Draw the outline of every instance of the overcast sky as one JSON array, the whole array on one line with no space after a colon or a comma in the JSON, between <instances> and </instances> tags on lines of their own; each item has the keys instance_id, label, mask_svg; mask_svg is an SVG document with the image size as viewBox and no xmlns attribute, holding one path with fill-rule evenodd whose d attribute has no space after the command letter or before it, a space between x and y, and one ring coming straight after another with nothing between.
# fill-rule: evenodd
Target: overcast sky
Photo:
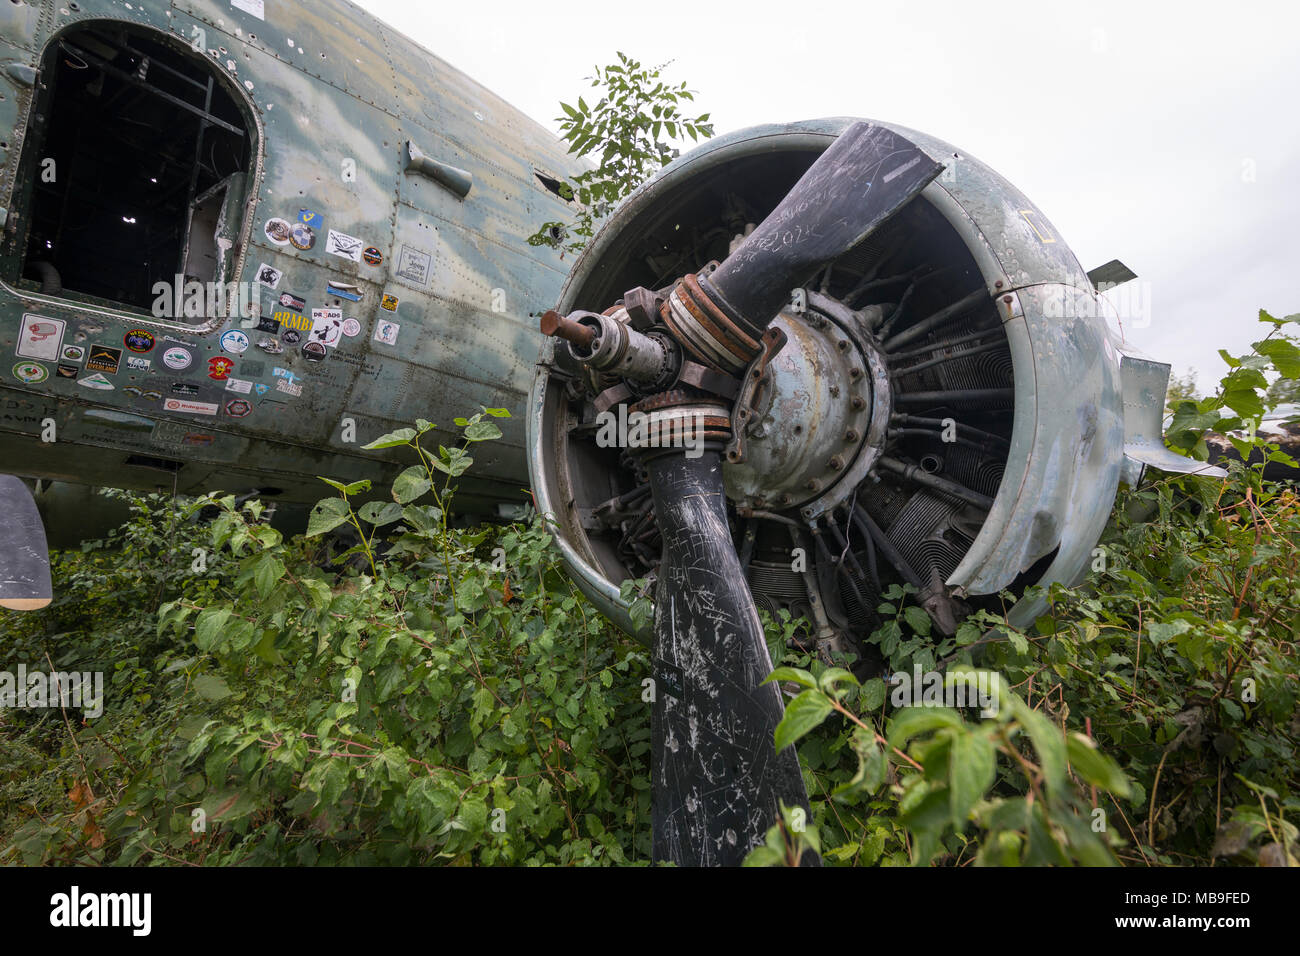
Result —
<instances>
[{"instance_id":1,"label":"overcast sky","mask_svg":"<svg viewBox=\"0 0 1300 956\"><path fill-rule=\"evenodd\" d=\"M559 102L587 92L583 78L622 51L650 65L672 60L667 77L688 83L719 134L762 123L844 114L891 121L936 135L992 166L1027 194L1051 220L1087 269L1118 257L1141 276L1127 302L1139 315L1126 331L1129 341L1182 373L1195 367L1201 388L1210 391L1224 370L1217 348L1242 352L1263 335L1255 318L1260 307L1280 316L1300 311L1300 3L1000 2L819 2L719 4L669 1L635 4L567 0L563 3L521 2L428 3L409 0L358 0L362 6L442 57L553 131Z\"/></svg>"}]
</instances>

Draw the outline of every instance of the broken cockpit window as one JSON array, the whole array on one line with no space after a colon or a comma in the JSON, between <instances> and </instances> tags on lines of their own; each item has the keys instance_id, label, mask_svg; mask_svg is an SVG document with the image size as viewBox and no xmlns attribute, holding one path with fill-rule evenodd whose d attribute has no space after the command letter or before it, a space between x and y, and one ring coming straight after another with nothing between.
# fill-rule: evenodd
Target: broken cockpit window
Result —
<instances>
[{"instance_id":1,"label":"broken cockpit window","mask_svg":"<svg viewBox=\"0 0 1300 956\"><path fill-rule=\"evenodd\" d=\"M26 233L9 265L28 289L133 307L157 314L159 283L223 283L231 280L238 249L252 152L250 124L221 77L222 67L200 53L178 46L162 34L116 25L100 25L66 31L49 44L42 66L23 158L26 184ZM207 320L205 315L175 316L196 324Z\"/></svg>"}]
</instances>

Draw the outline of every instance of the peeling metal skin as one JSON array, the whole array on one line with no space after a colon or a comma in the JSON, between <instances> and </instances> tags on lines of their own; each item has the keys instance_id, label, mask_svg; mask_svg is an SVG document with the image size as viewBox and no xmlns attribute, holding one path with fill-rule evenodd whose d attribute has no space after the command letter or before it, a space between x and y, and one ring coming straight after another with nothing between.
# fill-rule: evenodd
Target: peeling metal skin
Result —
<instances>
[{"instance_id":1,"label":"peeling metal skin","mask_svg":"<svg viewBox=\"0 0 1300 956\"><path fill-rule=\"evenodd\" d=\"M944 217L966 247L1002 317L1013 364L1015 404L1010 450L992 508L967 553L945 583L962 594L995 594L1050 555L1049 566L1030 583L1077 582L1088 567L1091 552L1109 516L1122 473L1133 478L1138 454L1154 460L1160 430L1150 422L1151 407L1159 414L1168 367L1155 363L1138 395L1125 392L1138 366L1123 365L1087 274L1046 217L1022 193L986 165L937 138L894 124L881 124L918 144L931 158L950 166L949 172L927 186L916 201L928 203ZM824 150L853 119L831 118L751 128L708 142L672 163L621 205L576 263L556 307L561 312L615 300L622 289L605 288L611 267L655 218L655 211L692 180L740 159ZM532 396L530 468L538 504L554 514L560 550L580 587L612 618L627 628L626 612L598 554L556 490L565 485L566 436L542 431L546 406L560 395L552 383L552 350L545 344ZM1023 602L1013 610L1013 619L1023 624L1037 614L1038 606Z\"/></svg>"},{"instance_id":2,"label":"peeling metal skin","mask_svg":"<svg viewBox=\"0 0 1300 956\"><path fill-rule=\"evenodd\" d=\"M660 455L648 463L658 519L666 544L657 595L654 651L655 699L652 715L653 859L699 866L738 866L779 816L778 802L809 808L794 747L773 753L772 735L784 712L778 685L760 683L773 671L761 624L727 527L719 452L711 450L692 460L679 453ZM810 856L804 865L820 863Z\"/></svg>"},{"instance_id":3,"label":"peeling metal skin","mask_svg":"<svg viewBox=\"0 0 1300 956\"><path fill-rule=\"evenodd\" d=\"M1024 287L1008 297L1019 304L1019 314L1009 321L1023 325L1032 362L1015 361L1016 415L1010 459L1024 468L1015 494L1005 476L992 512L979 537L947 582L975 594L995 593L1010 584L1020 572L1059 547L1059 554L1042 580L1075 581L1082 572L1114 502L1123 450L1123 421L1116 357L1100 321L1086 318L1089 293L1061 285Z\"/></svg>"}]
</instances>

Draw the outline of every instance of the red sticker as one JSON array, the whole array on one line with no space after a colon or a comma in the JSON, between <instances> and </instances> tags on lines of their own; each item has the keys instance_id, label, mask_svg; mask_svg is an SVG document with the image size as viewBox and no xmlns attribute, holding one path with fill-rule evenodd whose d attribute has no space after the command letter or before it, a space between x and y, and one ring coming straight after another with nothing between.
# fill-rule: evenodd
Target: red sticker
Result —
<instances>
[{"instance_id":1,"label":"red sticker","mask_svg":"<svg viewBox=\"0 0 1300 956\"><path fill-rule=\"evenodd\" d=\"M233 369L234 363L231 359L223 357L215 357L209 360L209 370L208 375L212 380L222 381L226 380Z\"/></svg>"}]
</instances>

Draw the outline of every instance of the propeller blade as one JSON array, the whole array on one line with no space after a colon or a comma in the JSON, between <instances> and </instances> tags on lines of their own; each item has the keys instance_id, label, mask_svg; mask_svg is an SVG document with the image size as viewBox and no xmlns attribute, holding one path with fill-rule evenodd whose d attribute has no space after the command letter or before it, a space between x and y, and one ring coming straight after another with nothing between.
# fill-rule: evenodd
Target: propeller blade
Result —
<instances>
[{"instance_id":1,"label":"propeller blade","mask_svg":"<svg viewBox=\"0 0 1300 956\"><path fill-rule=\"evenodd\" d=\"M42 521L32 494L21 479L10 475L0 475L0 606L12 610L35 610L47 606L52 599L52 587L46 538Z\"/></svg>"},{"instance_id":2,"label":"propeller blade","mask_svg":"<svg viewBox=\"0 0 1300 956\"><path fill-rule=\"evenodd\" d=\"M779 803L801 806L812 820L795 748L774 752L773 733L785 710L777 684L760 684L773 670L758 614L727 525L720 452L708 449L695 459L677 451L648 459L657 523L665 542L656 598L654 658L655 692L652 726L653 859L688 866L739 866L749 850L763 842L766 831L779 817ZM818 857L805 853L804 865L821 865Z\"/></svg>"},{"instance_id":3,"label":"propeller blade","mask_svg":"<svg viewBox=\"0 0 1300 956\"><path fill-rule=\"evenodd\" d=\"M759 333L789 299L791 290L819 268L849 250L919 193L943 168L916 145L888 129L858 121L847 128L813 164L769 216L707 279L709 292L718 294L719 303L734 319L748 321Z\"/></svg>"}]
</instances>

